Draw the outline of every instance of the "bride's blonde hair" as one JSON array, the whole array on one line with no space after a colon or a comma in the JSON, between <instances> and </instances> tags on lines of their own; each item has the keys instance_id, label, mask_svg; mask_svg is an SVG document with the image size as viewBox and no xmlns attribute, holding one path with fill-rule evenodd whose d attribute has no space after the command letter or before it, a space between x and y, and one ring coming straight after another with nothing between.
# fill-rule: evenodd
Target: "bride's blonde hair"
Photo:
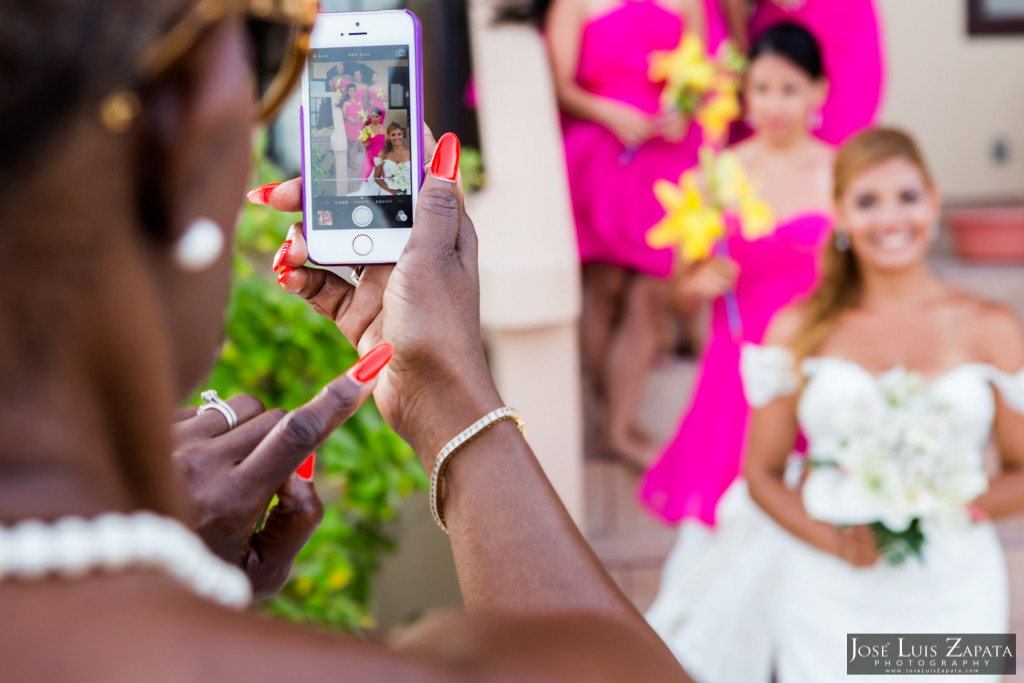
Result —
<instances>
[{"instance_id":1,"label":"bride's blonde hair","mask_svg":"<svg viewBox=\"0 0 1024 683\"><path fill-rule=\"evenodd\" d=\"M806 357L829 336L843 312L857 305L862 291L862 276L859 264L852 249L839 250L836 239L838 232L834 230L826 245L823 257L821 282L802 305L803 325L788 344L798 359ZM836 205L840 205L854 179L869 168L895 158L905 159L917 166L927 186L934 189L934 182L918 147L912 138L901 130L890 128L876 128L859 133L844 144L837 155L834 171L834 198Z\"/></svg>"}]
</instances>

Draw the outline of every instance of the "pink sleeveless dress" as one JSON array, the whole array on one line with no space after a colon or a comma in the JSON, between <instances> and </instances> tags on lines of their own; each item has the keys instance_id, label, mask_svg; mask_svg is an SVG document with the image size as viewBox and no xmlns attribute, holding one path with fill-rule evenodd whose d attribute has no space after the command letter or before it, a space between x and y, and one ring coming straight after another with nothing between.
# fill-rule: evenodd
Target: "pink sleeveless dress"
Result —
<instances>
[{"instance_id":1,"label":"pink sleeveless dress","mask_svg":"<svg viewBox=\"0 0 1024 683\"><path fill-rule=\"evenodd\" d=\"M744 342L760 343L772 316L781 308L812 289L818 281L821 249L830 232L831 218L820 212L799 215L778 226L774 233L750 243L737 236L728 238L729 255L741 270L734 290L742 318L743 340L732 339L723 298L714 301L711 329L691 403L673 440L642 480L639 495L644 505L656 516L669 523L677 523L684 519L696 519L710 526L715 524L715 510L720 498L739 473L746 434L749 407L744 396L739 369L740 344Z\"/></svg>"},{"instance_id":2,"label":"pink sleeveless dress","mask_svg":"<svg viewBox=\"0 0 1024 683\"><path fill-rule=\"evenodd\" d=\"M365 149L365 154L360 175L360 180L366 180L372 175L375 167L374 159L379 157L386 143L386 139L384 134L372 135L369 140L369 144Z\"/></svg>"},{"instance_id":3,"label":"pink sleeveless dress","mask_svg":"<svg viewBox=\"0 0 1024 683\"><path fill-rule=\"evenodd\" d=\"M609 130L596 122L563 115L563 132L566 161L580 255L582 263L599 263L662 277L670 275L673 262L673 249L655 250L646 245L645 234L665 213L653 193L654 182L661 178L677 181L682 172L696 163L702 133L698 125L691 124L684 140L674 144L655 137L635 149L627 149ZM650 52L671 49L677 46L684 30L682 18L650 0L626 0L622 5L587 22L582 31L577 80L582 87L596 95L626 103L652 116L658 114L661 85L652 83L647 76Z\"/></svg>"},{"instance_id":4,"label":"pink sleeveless dress","mask_svg":"<svg viewBox=\"0 0 1024 683\"><path fill-rule=\"evenodd\" d=\"M346 138L350 143L354 141L358 144L360 132L364 126L358 119L358 113L363 107L356 97L347 101L342 105L345 118L345 124ZM358 120L353 121L348 120L351 118Z\"/></svg>"},{"instance_id":5,"label":"pink sleeveless dress","mask_svg":"<svg viewBox=\"0 0 1024 683\"><path fill-rule=\"evenodd\" d=\"M822 110L822 124L814 133L821 139L833 145L839 145L856 132L874 123L881 101L884 83L884 61L881 29L873 0L806 0L805 4L796 10L788 11L767 0L759 0L750 22L750 35L753 42L770 27L781 22L792 22L803 26L817 38L822 50L825 75L830 84L828 98Z\"/></svg>"}]
</instances>

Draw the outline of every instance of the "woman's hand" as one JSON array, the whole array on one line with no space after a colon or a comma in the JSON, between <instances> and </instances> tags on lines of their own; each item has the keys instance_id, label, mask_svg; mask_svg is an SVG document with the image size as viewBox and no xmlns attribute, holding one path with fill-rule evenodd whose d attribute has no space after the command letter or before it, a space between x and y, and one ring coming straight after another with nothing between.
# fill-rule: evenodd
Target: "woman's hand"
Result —
<instances>
[{"instance_id":1,"label":"woman's hand","mask_svg":"<svg viewBox=\"0 0 1024 683\"><path fill-rule=\"evenodd\" d=\"M673 143L682 141L685 137L690 123L689 119L684 113L676 111L667 111L660 114L655 121L655 129L658 135L667 141Z\"/></svg>"},{"instance_id":2,"label":"woman's hand","mask_svg":"<svg viewBox=\"0 0 1024 683\"><path fill-rule=\"evenodd\" d=\"M876 544L874 534L868 526L864 525L842 528L835 528L836 535L834 548L830 551L841 559L856 567L869 567L875 565L881 556Z\"/></svg>"},{"instance_id":3,"label":"woman's hand","mask_svg":"<svg viewBox=\"0 0 1024 683\"><path fill-rule=\"evenodd\" d=\"M648 115L636 108L620 102L610 100L606 100L601 108L599 121L613 133L626 148L637 148L656 134L656 127Z\"/></svg>"},{"instance_id":4,"label":"woman's hand","mask_svg":"<svg viewBox=\"0 0 1024 683\"><path fill-rule=\"evenodd\" d=\"M311 482L294 472L312 452L370 396L374 382L361 383L347 374L330 382L316 397L290 413L280 409L265 411L261 401L250 395L235 396L226 401L238 416L238 425L229 431L225 416L213 409L198 415L196 406L178 410L173 430L176 445L172 458L188 500L188 524L201 536L211 550L226 561L242 567L249 576L256 598L276 593L286 581L294 559L320 523L324 511ZM276 494L279 502L267 515L261 528L254 528Z\"/></svg>"},{"instance_id":5,"label":"woman's hand","mask_svg":"<svg viewBox=\"0 0 1024 683\"><path fill-rule=\"evenodd\" d=\"M395 346L395 357L379 380L374 396L382 415L401 437L410 443L427 466L432 466L434 456L446 442L491 410L502 406L485 361L480 330L476 232L464 209L458 177L459 141L453 134L442 137L420 193L410 239L397 264L366 267L356 288L329 270L305 267L307 252L300 225L293 226L273 265L283 289L304 297L318 312L334 321L345 337L363 353L384 339ZM293 212L301 209L301 181L293 180L276 187L267 200L277 210ZM426 154L429 158L435 144L428 130L425 136Z\"/></svg>"},{"instance_id":6,"label":"woman's hand","mask_svg":"<svg viewBox=\"0 0 1024 683\"><path fill-rule=\"evenodd\" d=\"M714 299L734 289L739 273L739 265L731 259L716 256L712 256L695 264L678 275L674 290L676 298L683 301L687 301L696 298L707 300Z\"/></svg>"}]
</instances>

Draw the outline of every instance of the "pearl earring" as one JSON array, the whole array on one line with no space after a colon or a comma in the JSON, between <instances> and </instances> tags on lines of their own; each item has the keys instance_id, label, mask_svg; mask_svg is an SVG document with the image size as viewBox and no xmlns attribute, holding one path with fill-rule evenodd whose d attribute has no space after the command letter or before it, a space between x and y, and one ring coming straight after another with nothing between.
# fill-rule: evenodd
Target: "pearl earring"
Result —
<instances>
[{"instance_id":1,"label":"pearl earring","mask_svg":"<svg viewBox=\"0 0 1024 683\"><path fill-rule=\"evenodd\" d=\"M217 261L223 252L225 240L222 228L213 220L206 218L196 218L175 245L173 257L176 264L181 270L193 273L200 272L207 269Z\"/></svg>"}]
</instances>

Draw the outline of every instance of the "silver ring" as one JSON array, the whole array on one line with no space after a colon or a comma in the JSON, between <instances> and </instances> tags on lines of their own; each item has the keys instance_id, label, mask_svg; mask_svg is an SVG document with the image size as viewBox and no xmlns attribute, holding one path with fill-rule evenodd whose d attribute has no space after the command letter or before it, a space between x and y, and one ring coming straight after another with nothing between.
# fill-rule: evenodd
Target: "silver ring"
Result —
<instances>
[{"instance_id":1,"label":"silver ring","mask_svg":"<svg viewBox=\"0 0 1024 683\"><path fill-rule=\"evenodd\" d=\"M217 391L211 389L201 393L201 397L203 402L196 413L200 415L209 410L215 410L222 414L227 421L228 431L234 429L238 423L238 418L236 413L229 404L219 398Z\"/></svg>"}]
</instances>

